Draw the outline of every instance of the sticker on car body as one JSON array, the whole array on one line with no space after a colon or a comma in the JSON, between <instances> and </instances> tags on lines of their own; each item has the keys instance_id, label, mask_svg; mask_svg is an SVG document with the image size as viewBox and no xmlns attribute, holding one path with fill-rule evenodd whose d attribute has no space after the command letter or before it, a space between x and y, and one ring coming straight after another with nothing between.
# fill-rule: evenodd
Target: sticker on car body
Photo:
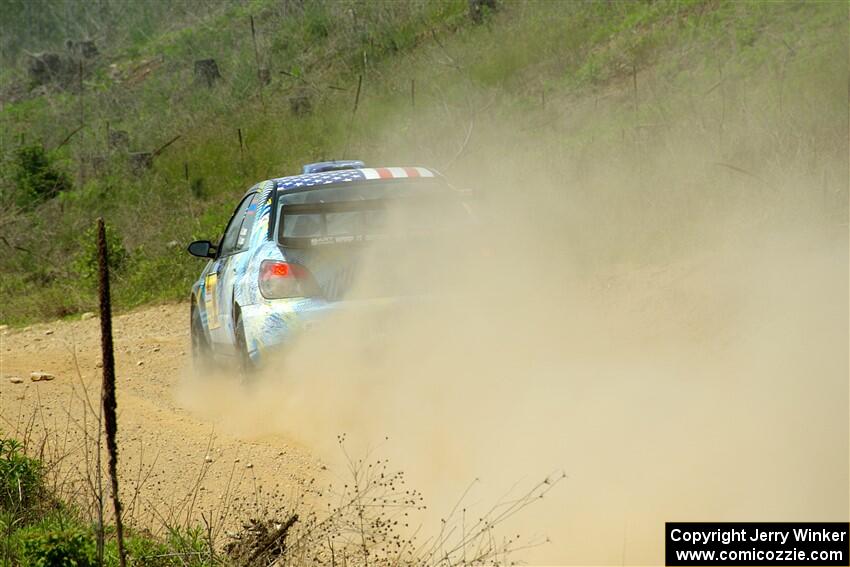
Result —
<instances>
[{"instance_id":1,"label":"sticker on car body","mask_svg":"<svg viewBox=\"0 0 850 567\"><path fill-rule=\"evenodd\" d=\"M220 325L218 313L217 296L216 290L218 281L217 272L212 272L207 275L205 279L205 284L204 295L206 310L208 325L208 329L217 329Z\"/></svg>"}]
</instances>

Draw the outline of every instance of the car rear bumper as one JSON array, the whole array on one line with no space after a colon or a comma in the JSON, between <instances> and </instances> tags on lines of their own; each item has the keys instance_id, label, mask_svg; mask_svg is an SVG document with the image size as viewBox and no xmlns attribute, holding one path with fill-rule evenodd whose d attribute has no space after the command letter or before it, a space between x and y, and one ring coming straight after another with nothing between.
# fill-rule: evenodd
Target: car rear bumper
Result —
<instances>
[{"instance_id":1,"label":"car rear bumper","mask_svg":"<svg viewBox=\"0 0 850 567\"><path fill-rule=\"evenodd\" d=\"M243 326L245 331L248 354L253 362L258 363L272 351L290 343L298 336L309 330L314 330L333 315L339 316L365 314L384 314L402 305L422 302L421 298L399 298L393 297L337 301L328 301L321 299L307 299L303 298L271 300L241 308Z\"/></svg>"}]
</instances>

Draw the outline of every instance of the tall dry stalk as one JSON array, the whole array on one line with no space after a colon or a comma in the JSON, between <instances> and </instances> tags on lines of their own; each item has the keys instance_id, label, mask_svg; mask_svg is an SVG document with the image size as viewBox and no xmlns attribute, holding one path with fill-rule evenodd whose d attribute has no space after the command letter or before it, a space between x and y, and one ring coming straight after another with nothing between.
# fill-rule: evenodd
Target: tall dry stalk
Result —
<instances>
[{"instance_id":1,"label":"tall dry stalk","mask_svg":"<svg viewBox=\"0 0 850 567\"><path fill-rule=\"evenodd\" d=\"M121 508L118 489L117 462L117 429L114 356L113 349L109 282L108 259L104 222L101 216L97 221L97 240L99 271L99 290L101 333L103 376L102 397L108 456L108 468L110 476L120 567L126 567Z\"/></svg>"}]
</instances>

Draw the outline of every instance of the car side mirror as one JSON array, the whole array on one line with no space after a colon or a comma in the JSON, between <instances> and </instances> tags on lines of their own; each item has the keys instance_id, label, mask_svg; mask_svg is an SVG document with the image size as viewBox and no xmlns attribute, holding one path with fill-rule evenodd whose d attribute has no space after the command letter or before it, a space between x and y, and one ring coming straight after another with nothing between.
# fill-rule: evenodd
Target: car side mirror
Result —
<instances>
[{"instance_id":1,"label":"car side mirror","mask_svg":"<svg viewBox=\"0 0 850 567\"><path fill-rule=\"evenodd\" d=\"M210 241L205 240L193 241L189 246L187 250L191 255L202 258L215 258L216 248Z\"/></svg>"}]
</instances>

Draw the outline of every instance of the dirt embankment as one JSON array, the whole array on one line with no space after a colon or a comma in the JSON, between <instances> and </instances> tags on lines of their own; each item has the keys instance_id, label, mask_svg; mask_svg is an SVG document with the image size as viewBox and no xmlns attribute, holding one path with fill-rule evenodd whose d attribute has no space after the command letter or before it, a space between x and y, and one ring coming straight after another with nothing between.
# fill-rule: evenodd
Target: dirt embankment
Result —
<instances>
[{"instance_id":1,"label":"dirt embankment","mask_svg":"<svg viewBox=\"0 0 850 567\"><path fill-rule=\"evenodd\" d=\"M202 513L223 527L243 518L257 506L281 504L290 496L300 494L300 484L320 466L304 447L283 436L248 437L217 430L212 420L185 407L186 392L175 390L192 367L186 304L149 307L114 318L119 421L119 469L126 512L138 523L155 530L167 524L184 523L188 518L199 520ZM47 462L58 461L56 481L84 502L90 497L89 479L97 466L93 451L101 380L100 367L99 319L56 322L3 331L0 343L0 432L28 442L30 450L44 452ZM32 381L31 372L48 372L55 379ZM191 388L203 388L203 381L191 381Z\"/></svg>"}]
</instances>

